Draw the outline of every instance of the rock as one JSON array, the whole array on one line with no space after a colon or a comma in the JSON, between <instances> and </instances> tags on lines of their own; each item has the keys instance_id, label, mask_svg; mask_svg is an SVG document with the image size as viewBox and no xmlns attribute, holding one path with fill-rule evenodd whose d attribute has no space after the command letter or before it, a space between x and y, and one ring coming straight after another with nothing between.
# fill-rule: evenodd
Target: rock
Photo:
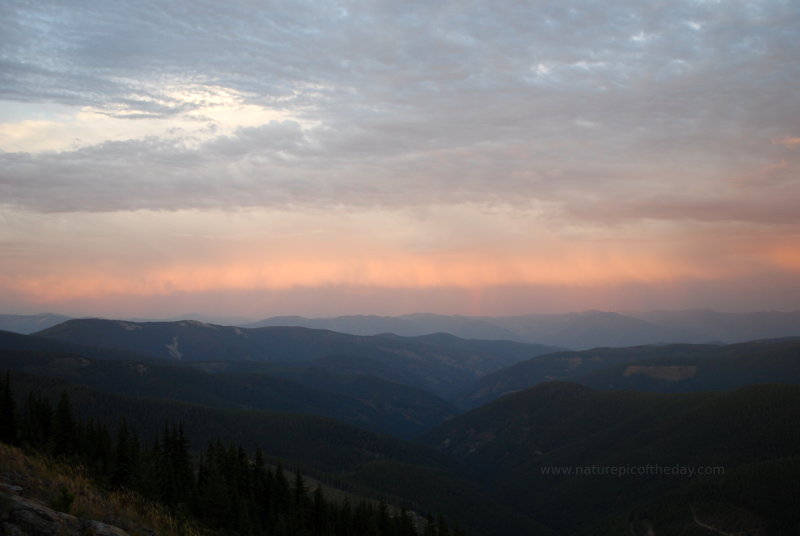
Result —
<instances>
[{"instance_id":1,"label":"rock","mask_svg":"<svg viewBox=\"0 0 800 536\"><path fill-rule=\"evenodd\" d=\"M128 533L117 527L93 520L84 521L85 525L84 534L90 534L94 536L129 536Z\"/></svg>"},{"instance_id":2,"label":"rock","mask_svg":"<svg viewBox=\"0 0 800 536\"><path fill-rule=\"evenodd\" d=\"M0 498L1 502L0 511L0 533L10 536L50 536L54 535L67 536L128 536L128 533L116 527L96 521L81 519L66 513L56 511L47 507L38 501L14 495L3 494Z\"/></svg>"}]
</instances>

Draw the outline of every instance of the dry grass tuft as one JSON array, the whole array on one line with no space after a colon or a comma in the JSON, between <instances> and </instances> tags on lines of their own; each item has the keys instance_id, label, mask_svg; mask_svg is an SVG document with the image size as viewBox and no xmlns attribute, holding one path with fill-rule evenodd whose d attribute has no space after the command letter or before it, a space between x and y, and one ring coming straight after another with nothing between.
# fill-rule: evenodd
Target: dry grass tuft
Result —
<instances>
[{"instance_id":1,"label":"dry grass tuft","mask_svg":"<svg viewBox=\"0 0 800 536\"><path fill-rule=\"evenodd\" d=\"M90 519L116 526L126 531L132 536L149 536L154 533L160 536L203 536L211 533L192 521L178 518L162 505L148 500L130 490L104 491L95 485L82 466L74 466L37 454L30 455L13 446L0 444L0 484L22 487L21 495L39 500L52 508L64 511L81 518Z\"/></svg>"}]
</instances>

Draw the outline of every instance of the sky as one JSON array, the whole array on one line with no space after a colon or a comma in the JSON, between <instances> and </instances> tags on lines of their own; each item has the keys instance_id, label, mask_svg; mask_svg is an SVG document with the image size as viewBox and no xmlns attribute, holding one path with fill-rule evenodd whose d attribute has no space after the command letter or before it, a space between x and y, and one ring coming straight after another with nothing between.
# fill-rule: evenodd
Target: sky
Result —
<instances>
[{"instance_id":1,"label":"sky","mask_svg":"<svg viewBox=\"0 0 800 536\"><path fill-rule=\"evenodd\" d=\"M164 318L185 313L256 318L286 314L321 316L426 312L469 315L507 315L566 311L710 308L724 311L799 310L800 302L800 4L794 0L449 1L147 1L0 1L0 313L56 312L73 315Z\"/></svg>"}]
</instances>

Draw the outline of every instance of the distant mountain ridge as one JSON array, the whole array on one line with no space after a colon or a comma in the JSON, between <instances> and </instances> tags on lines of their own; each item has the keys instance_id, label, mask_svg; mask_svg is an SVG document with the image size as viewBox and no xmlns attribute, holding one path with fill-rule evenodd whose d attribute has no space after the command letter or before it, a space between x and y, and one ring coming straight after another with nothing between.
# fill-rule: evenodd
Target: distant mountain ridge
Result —
<instances>
[{"instance_id":1,"label":"distant mountain ridge","mask_svg":"<svg viewBox=\"0 0 800 536\"><path fill-rule=\"evenodd\" d=\"M325 330L293 327L242 328L209 324L193 321L139 323L115 320L84 319L68 321L37 333L38 338L135 353L145 357L188 362L249 361L267 363L300 363L320 361L322 366L334 359L351 372L378 376L388 380L425 389L441 396L460 388L482 375L534 356L554 351L558 348L541 345L498 341L468 341L447 335L417 339L395 336L357 336Z\"/></svg>"},{"instance_id":2,"label":"distant mountain ridge","mask_svg":"<svg viewBox=\"0 0 800 536\"><path fill-rule=\"evenodd\" d=\"M630 315L648 322L680 331L699 332L708 337L707 341L697 341L700 342L716 341L735 343L761 339L769 339L800 335L800 311L790 312L769 311L749 313L724 313L706 309L681 311L655 311L636 313L630 313Z\"/></svg>"},{"instance_id":3,"label":"distant mountain ridge","mask_svg":"<svg viewBox=\"0 0 800 536\"><path fill-rule=\"evenodd\" d=\"M367 336L389 334L410 337L446 333L465 339L504 340L548 345L577 350L606 346L618 347L668 343L734 343L752 340L800 335L800 311L788 312L766 311L758 312L726 313L705 309L671 311L663 310L625 312L589 311L558 314L538 314L492 317L428 314L414 314L397 316L355 315L321 318L309 318L298 316L277 316L254 322L248 322L241 318L210 319L202 315L188 314L181 318L161 320L167 322L190 319L213 325L236 326L244 328L275 327L300 327L329 330L354 335ZM28 334L56 325L69 318L61 315L42 314L38 315L0 315L0 329ZM136 319L131 322L150 322L144 319Z\"/></svg>"},{"instance_id":4,"label":"distant mountain ridge","mask_svg":"<svg viewBox=\"0 0 800 536\"><path fill-rule=\"evenodd\" d=\"M250 324L244 327L262 327L297 326L318 329L324 329L357 335L374 335L390 333L395 335L412 337L440 333L446 333L468 339L508 340L522 342L518 334L495 324L489 319L474 317L427 314L413 314L394 317L370 315L354 315L329 318L307 318L299 316L276 316Z\"/></svg>"},{"instance_id":5,"label":"distant mountain ridge","mask_svg":"<svg viewBox=\"0 0 800 536\"><path fill-rule=\"evenodd\" d=\"M331 330L359 335L372 335L388 333L404 336L418 336L441 332L468 339L493 339L542 344L578 350L604 346L619 347L652 344L675 343L735 343L758 339L800 335L800 311L787 312L724 313L708 310L686 310L615 313L602 311L590 311L560 314L538 314L502 317L478 317L426 314L405 315L396 317L374 316L343 316L331 318L273 317L248 325L248 327L283 326L296 326Z\"/></svg>"},{"instance_id":6,"label":"distant mountain ridge","mask_svg":"<svg viewBox=\"0 0 800 536\"><path fill-rule=\"evenodd\" d=\"M70 319L70 317L62 315L47 313L26 315L6 314L0 314L0 330L18 333L27 334L33 333L61 323Z\"/></svg>"}]
</instances>

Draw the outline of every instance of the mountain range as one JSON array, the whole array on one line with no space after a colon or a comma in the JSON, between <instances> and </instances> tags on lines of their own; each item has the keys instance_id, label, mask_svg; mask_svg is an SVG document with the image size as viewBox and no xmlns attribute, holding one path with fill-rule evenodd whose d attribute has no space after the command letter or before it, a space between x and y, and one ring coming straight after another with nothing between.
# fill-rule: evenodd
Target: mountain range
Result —
<instances>
[{"instance_id":1,"label":"mountain range","mask_svg":"<svg viewBox=\"0 0 800 536\"><path fill-rule=\"evenodd\" d=\"M407 438L411 438L453 416L457 411L449 403L426 391L370 376L310 371L297 381L263 373L219 372L212 373L166 362L145 359L129 360L101 360L74 353L18 351L0 349L0 369L59 378L75 384L130 396L162 398L224 409L265 410L325 416L372 431ZM8 343L8 336L0 331L0 345Z\"/></svg>"},{"instance_id":2,"label":"mountain range","mask_svg":"<svg viewBox=\"0 0 800 536\"><path fill-rule=\"evenodd\" d=\"M328 330L355 335L380 335L389 333L409 337L439 333L446 333L467 339L502 340L540 344L578 350L604 346L616 347L666 343L732 343L760 339L800 335L800 311L788 312L773 311L728 313L704 309L695 310L614 312L590 311L559 314L537 314L505 317L416 314L397 316L356 315L327 318L308 318L297 316L277 316L254 322L238 318L212 318L199 315L190 315L169 321L192 319L210 324L251 328L266 327L302 327ZM0 330L29 334L54 326L69 318L60 315L42 314L38 315L0 315ZM139 319L131 322L145 322L149 320Z\"/></svg>"},{"instance_id":3,"label":"mountain range","mask_svg":"<svg viewBox=\"0 0 800 536\"><path fill-rule=\"evenodd\" d=\"M31 360L31 355L12 354L18 351L0 351L7 358L4 363L47 360L55 357L56 362L31 372L11 371L11 383L19 408L26 404L26 393L39 393L55 403L61 393L68 393L73 408L82 419L102 423L114 430L122 423L138 432L148 445L170 423L180 423L191 446L204 445L220 439L242 445L252 454L256 447L260 448L272 462L295 468L337 489L402 505L423 514L433 511L443 514L474 535L551 534L544 527L482 491L480 486L463 478L446 455L424 445L377 433L327 417L307 413L220 407L212 392L200 405L175 398L176 382L194 379L192 374L182 378L174 369L171 377L151 378L148 393L161 396L138 396L125 390L142 383L124 380L94 388L90 383L103 384L90 378L103 376L103 364L83 361L81 356L40 356ZM115 365L124 364L132 375L140 374L142 366L152 366L147 377L156 375L165 371L151 364L114 361ZM398 472L414 482L413 487L397 477ZM109 375L120 370L113 366L105 371ZM73 369L68 375L57 369ZM78 383L63 379L67 375ZM93 371L84 376L80 370Z\"/></svg>"},{"instance_id":4,"label":"mountain range","mask_svg":"<svg viewBox=\"0 0 800 536\"><path fill-rule=\"evenodd\" d=\"M709 310L688 310L684 311L617 312L591 311L562 314L539 314L504 317L475 317L420 314L392 317L370 316L347 316L331 318L275 317L248 325L252 327L277 326L300 326L318 329L329 329L352 334L369 335L388 332L406 336L443 332L469 339L499 339L542 344L578 350L604 346L616 347L666 343L731 343L766 338L800 335L800 312L767 312L725 313Z\"/></svg>"},{"instance_id":5,"label":"mountain range","mask_svg":"<svg viewBox=\"0 0 800 536\"><path fill-rule=\"evenodd\" d=\"M55 402L59 392L68 391L78 414L113 427L123 418L147 440L169 423L181 422L194 446L221 438L263 450L270 459L301 468L328 485L391 501L421 513L441 512L471 535L650 534L791 534L800 531L800 517L790 498L800 495L800 432L800 339L785 325L753 327L748 333L779 333L780 337L728 344L646 344L578 350L506 340L468 339L445 333L356 335L296 326L254 327L221 326L196 321L150 322L85 319L67 321L29 335L0 331L0 370L10 370L18 407L25 406L27 391L40 391ZM634 324L605 313L577 315L583 326Z\"/></svg>"},{"instance_id":6,"label":"mountain range","mask_svg":"<svg viewBox=\"0 0 800 536\"><path fill-rule=\"evenodd\" d=\"M542 345L497 341L468 342L447 335L415 338L392 336L358 336L323 330L294 327L241 328L215 325L194 321L133 323L125 321L86 319L68 321L36 333L38 337L73 344L82 344L131 352L147 357L178 362L221 361L242 361L268 363L303 363L316 361L321 367L375 375L389 380L421 387L440 395L446 394L487 373L502 368L520 360L550 352L557 348Z\"/></svg>"}]
</instances>

